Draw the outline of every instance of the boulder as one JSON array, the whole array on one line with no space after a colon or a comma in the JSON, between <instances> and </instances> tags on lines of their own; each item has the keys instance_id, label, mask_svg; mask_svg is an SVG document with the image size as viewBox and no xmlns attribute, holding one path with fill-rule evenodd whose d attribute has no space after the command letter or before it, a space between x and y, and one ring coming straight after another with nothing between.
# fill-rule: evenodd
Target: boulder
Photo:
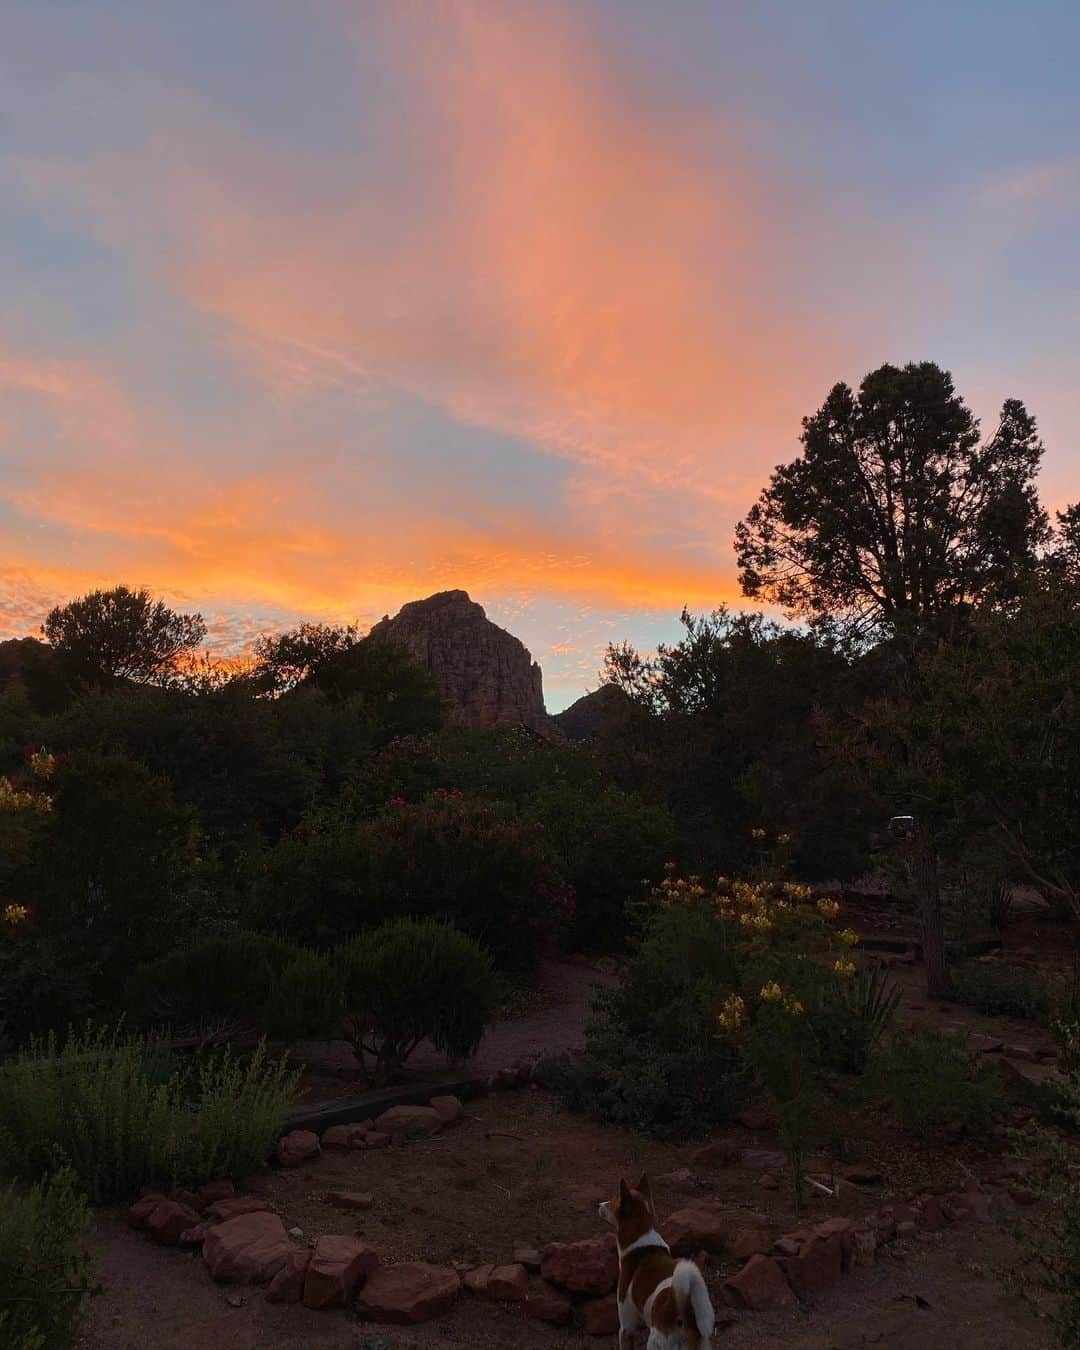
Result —
<instances>
[{"instance_id":1,"label":"boulder","mask_svg":"<svg viewBox=\"0 0 1080 1350\"><path fill-rule=\"evenodd\" d=\"M742 1149L740 1156L741 1165L750 1171L777 1173L783 1170L786 1164L786 1155L778 1150L755 1149Z\"/></svg>"},{"instance_id":2,"label":"boulder","mask_svg":"<svg viewBox=\"0 0 1080 1350\"><path fill-rule=\"evenodd\" d=\"M307 1270L311 1260L311 1251L293 1251L286 1262L272 1279L265 1292L266 1301L273 1303L296 1304L302 1302Z\"/></svg>"},{"instance_id":3,"label":"boulder","mask_svg":"<svg viewBox=\"0 0 1080 1350\"><path fill-rule=\"evenodd\" d=\"M308 1130L294 1130L281 1138L278 1147L278 1159L283 1167L297 1167L309 1160L318 1156L320 1152L319 1136Z\"/></svg>"},{"instance_id":4,"label":"boulder","mask_svg":"<svg viewBox=\"0 0 1080 1350\"><path fill-rule=\"evenodd\" d=\"M435 1135L443 1126L443 1118L437 1110L427 1106L416 1106L402 1105L393 1107L378 1117L375 1123L376 1130L391 1137L409 1137L414 1138Z\"/></svg>"},{"instance_id":5,"label":"boulder","mask_svg":"<svg viewBox=\"0 0 1080 1350\"><path fill-rule=\"evenodd\" d=\"M814 1234L800 1248L798 1256L784 1259L784 1272L791 1287L800 1298L821 1292L839 1281L843 1272L843 1250L840 1237L835 1234L824 1236Z\"/></svg>"},{"instance_id":6,"label":"boulder","mask_svg":"<svg viewBox=\"0 0 1080 1350\"><path fill-rule=\"evenodd\" d=\"M796 1296L779 1265L770 1257L758 1254L751 1257L739 1273L725 1281L723 1287L725 1295L731 1305L737 1308L758 1311L788 1307L796 1303Z\"/></svg>"},{"instance_id":7,"label":"boulder","mask_svg":"<svg viewBox=\"0 0 1080 1350\"><path fill-rule=\"evenodd\" d=\"M512 1259L513 1263L523 1265L527 1271L534 1273L539 1272L541 1264L541 1255L537 1249L528 1247L514 1248Z\"/></svg>"},{"instance_id":8,"label":"boulder","mask_svg":"<svg viewBox=\"0 0 1080 1350\"><path fill-rule=\"evenodd\" d=\"M586 1304L584 1312L584 1323L587 1334L598 1337L616 1335L619 1331L619 1314L617 1300L613 1295L605 1298L592 1301Z\"/></svg>"},{"instance_id":9,"label":"boulder","mask_svg":"<svg viewBox=\"0 0 1080 1350\"><path fill-rule=\"evenodd\" d=\"M569 1300L551 1291L530 1294L524 1305L525 1312L530 1318L554 1325L565 1325L570 1319L572 1306Z\"/></svg>"},{"instance_id":10,"label":"boulder","mask_svg":"<svg viewBox=\"0 0 1080 1350\"><path fill-rule=\"evenodd\" d=\"M468 1272L463 1279L466 1287L480 1298L498 1302L522 1302L527 1300L529 1291L527 1270L520 1264L505 1265L485 1265Z\"/></svg>"},{"instance_id":11,"label":"boulder","mask_svg":"<svg viewBox=\"0 0 1080 1350\"><path fill-rule=\"evenodd\" d=\"M430 1108L438 1113L442 1120L444 1126L451 1126L460 1122L464 1115L464 1108L462 1103L456 1096L448 1095L442 1095L432 1098L429 1104Z\"/></svg>"},{"instance_id":12,"label":"boulder","mask_svg":"<svg viewBox=\"0 0 1080 1350\"><path fill-rule=\"evenodd\" d=\"M209 1224L219 1223L245 1214L261 1212L278 1213L277 1207L271 1201L255 1195L245 1195L226 1198L211 1204L205 1209L205 1221Z\"/></svg>"},{"instance_id":13,"label":"boulder","mask_svg":"<svg viewBox=\"0 0 1080 1350\"><path fill-rule=\"evenodd\" d=\"M182 1232L178 1240L178 1245L183 1248L193 1249L202 1245L208 1231L206 1226L201 1223Z\"/></svg>"},{"instance_id":14,"label":"boulder","mask_svg":"<svg viewBox=\"0 0 1080 1350\"><path fill-rule=\"evenodd\" d=\"M158 1205L166 1201L166 1197L163 1193L151 1191L140 1197L129 1209L127 1213L127 1221L130 1226L138 1230L144 1229L151 1214Z\"/></svg>"},{"instance_id":15,"label":"boulder","mask_svg":"<svg viewBox=\"0 0 1080 1350\"><path fill-rule=\"evenodd\" d=\"M375 1149L388 1146L391 1142L391 1136L387 1133L376 1130L371 1130L362 1135L362 1146L366 1149Z\"/></svg>"},{"instance_id":16,"label":"boulder","mask_svg":"<svg viewBox=\"0 0 1080 1350\"><path fill-rule=\"evenodd\" d=\"M863 1186L880 1184L884 1178L880 1169L872 1165L863 1163L849 1165L843 1169L842 1175L845 1180L854 1184Z\"/></svg>"},{"instance_id":17,"label":"boulder","mask_svg":"<svg viewBox=\"0 0 1080 1350\"><path fill-rule=\"evenodd\" d=\"M156 1241L163 1245L172 1246L178 1245L182 1234L200 1225L200 1217L197 1211L186 1205L174 1200L163 1200L156 1205L147 1218L145 1225L146 1232Z\"/></svg>"},{"instance_id":18,"label":"boulder","mask_svg":"<svg viewBox=\"0 0 1080 1350\"><path fill-rule=\"evenodd\" d=\"M376 1251L355 1237L346 1235L325 1235L319 1239L307 1265L303 1289L303 1302L306 1307L316 1309L344 1306L349 1303L358 1284L378 1268L379 1260Z\"/></svg>"},{"instance_id":19,"label":"boulder","mask_svg":"<svg viewBox=\"0 0 1080 1350\"><path fill-rule=\"evenodd\" d=\"M203 1244L203 1257L212 1278L218 1282L262 1284L268 1283L289 1260L296 1250L288 1238L279 1215L259 1210L228 1219L210 1229Z\"/></svg>"},{"instance_id":20,"label":"boulder","mask_svg":"<svg viewBox=\"0 0 1080 1350\"><path fill-rule=\"evenodd\" d=\"M455 1270L419 1262L408 1262L389 1267L381 1267L368 1279L358 1297L356 1307L360 1319L389 1324L418 1324L442 1315L451 1308L460 1290L460 1280Z\"/></svg>"},{"instance_id":21,"label":"boulder","mask_svg":"<svg viewBox=\"0 0 1080 1350\"><path fill-rule=\"evenodd\" d=\"M236 1192L234 1183L228 1179L222 1179L207 1183L199 1188L196 1194L196 1207L201 1211L218 1202L235 1196Z\"/></svg>"},{"instance_id":22,"label":"boulder","mask_svg":"<svg viewBox=\"0 0 1080 1350\"><path fill-rule=\"evenodd\" d=\"M702 1251L714 1253L726 1252L738 1259L745 1259L756 1253L767 1253L772 1245L767 1220L751 1213L714 1204L697 1203L675 1213L664 1223L663 1232L673 1254L678 1257L692 1257Z\"/></svg>"},{"instance_id":23,"label":"boulder","mask_svg":"<svg viewBox=\"0 0 1080 1350\"><path fill-rule=\"evenodd\" d=\"M618 1257L615 1239L612 1233L601 1238L569 1243L553 1243L544 1249L541 1259L541 1275L551 1283L570 1292L601 1296L614 1291L618 1280Z\"/></svg>"},{"instance_id":24,"label":"boulder","mask_svg":"<svg viewBox=\"0 0 1080 1350\"><path fill-rule=\"evenodd\" d=\"M353 1147L362 1146L361 1141L364 1132L358 1131L356 1126L351 1124L344 1124L332 1126L323 1131L320 1140L321 1148L325 1150L350 1151ZM354 1137L358 1142L354 1145Z\"/></svg>"}]
</instances>

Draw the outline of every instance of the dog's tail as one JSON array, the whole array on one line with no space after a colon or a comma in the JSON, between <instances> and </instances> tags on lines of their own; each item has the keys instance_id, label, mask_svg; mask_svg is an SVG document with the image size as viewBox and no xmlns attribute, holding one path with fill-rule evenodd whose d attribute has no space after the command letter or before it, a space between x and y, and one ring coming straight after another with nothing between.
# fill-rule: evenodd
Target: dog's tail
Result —
<instances>
[{"instance_id":1,"label":"dog's tail","mask_svg":"<svg viewBox=\"0 0 1080 1350\"><path fill-rule=\"evenodd\" d=\"M709 1344L715 1328L715 1315L704 1279L697 1265L690 1261L678 1261L673 1274L672 1287L679 1316L686 1322L688 1312L692 1311L694 1322L703 1342Z\"/></svg>"}]
</instances>

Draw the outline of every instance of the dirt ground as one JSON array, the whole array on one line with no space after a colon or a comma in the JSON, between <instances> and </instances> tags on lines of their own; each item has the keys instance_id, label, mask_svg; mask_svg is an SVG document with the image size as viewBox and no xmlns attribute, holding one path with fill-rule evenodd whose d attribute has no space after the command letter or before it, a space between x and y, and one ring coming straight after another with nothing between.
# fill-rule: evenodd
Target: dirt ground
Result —
<instances>
[{"instance_id":1,"label":"dirt ground","mask_svg":"<svg viewBox=\"0 0 1080 1350\"><path fill-rule=\"evenodd\" d=\"M652 1173L661 1216L704 1196L766 1215L779 1233L795 1226L788 1194L759 1187L759 1168L708 1170L691 1166L692 1148L652 1143L566 1115L547 1093L519 1091L470 1102L465 1122L452 1132L378 1152L329 1154L298 1172L266 1171L251 1186L280 1205L287 1227L298 1225L310 1239L329 1232L359 1232L387 1263L411 1259L470 1265L509 1258L515 1246L592 1237L600 1231L595 1207L622 1174ZM519 1306L491 1306L463 1294L451 1314L424 1327L401 1329L358 1325L348 1313L266 1305L260 1290L219 1287L210 1282L200 1257L160 1248L126 1227L122 1212L103 1212L95 1221L93 1245L104 1293L91 1302L79 1350L418 1350L513 1347L517 1350L568 1350L602 1343L575 1329L555 1329L528 1319ZM810 1308L771 1314L727 1314L716 1343L750 1349L851 1350L865 1346L983 1350L984 1346L1048 1347L1054 1342L1021 1302L1004 1291L1000 1273L1016 1261L1011 1239L991 1224L891 1244L872 1268L854 1271ZM883 1168L884 1185L866 1190L867 1209L921 1186L920 1165L880 1121L868 1118L854 1147L860 1158ZM323 1194L334 1187L371 1191L375 1206L364 1214L344 1214L323 1202ZM988 1161L971 1153L953 1155L936 1180L952 1183ZM771 1138L737 1130L747 1147L773 1147ZM705 1267L718 1309L722 1266ZM815 1202L806 1218L827 1218L831 1200ZM689 1181L669 1175L690 1167Z\"/></svg>"}]
</instances>

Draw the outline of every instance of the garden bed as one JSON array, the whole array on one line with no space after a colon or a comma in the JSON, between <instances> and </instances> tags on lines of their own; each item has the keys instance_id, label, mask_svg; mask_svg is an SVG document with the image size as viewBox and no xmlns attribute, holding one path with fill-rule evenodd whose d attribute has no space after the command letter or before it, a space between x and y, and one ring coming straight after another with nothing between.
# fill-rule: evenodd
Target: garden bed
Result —
<instances>
[{"instance_id":1,"label":"garden bed","mask_svg":"<svg viewBox=\"0 0 1080 1350\"><path fill-rule=\"evenodd\" d=\"M326 1233L357 1233L388 1264L420 1260L465 1271L486 1262L509 1261L515 1249L599 1236L596 1207L623 1173L651 1172L662 1217L704 1199L759 1217L778 1235L796 1226L787 1189L764 1190L759 1165L708 1166L695 1157L696 1147L653 1143L568 1115L544 1092L521 1090L469 1102L463 1123L434 1137L371 1151L329 1152L298 1169L269 1169L253 1180L252 1190L280 1207L285 1223L312 1240ZM226 1343L233 1350L351 1347L517 1347L521 1350L560 1350L601 1343L578 1326L554 1327L527 1318L521 1306L483 1302L463 1292L450 1312L420 1327L361 1326L350 1311L324 1312L266 1303L262 1289L213 1285L201 1258L155 1245L127 1227L123 1210L97 1213L92 1242L104 1293L90 1303L80 1350L210 1350ZM976 1347L1009 1339L1014 1345L1038 1347L1051 1344L1020 1303L1004 1296L995 1272L1013 1257L1008 1238L993 1223L893 1241L867 1269L857 1269L804 1307L766 1313L735 1313L724 1310L721 1282L740 1263L709 1256L704 1268L721 1317L739 1319L739 1346L855 1347L864 1345ZM875 1115L859 1121L852 1154L882 1170L882 1184L849 1190L845 1206L867 1210L925 1187L923 1164L901 1137ZM946 1189L996 1166L989 1156L962 1147L943 1158L935 1182ZM374 1201L367 1212L344 1214L324 1198L335 1190L370 1191ZM735 1126L729 1133L748 1149L775 1150L771 1133ZM819 1222L834 1213L833 1200L814 1200L802 1221Z\"/></svg>"}]
</instances>

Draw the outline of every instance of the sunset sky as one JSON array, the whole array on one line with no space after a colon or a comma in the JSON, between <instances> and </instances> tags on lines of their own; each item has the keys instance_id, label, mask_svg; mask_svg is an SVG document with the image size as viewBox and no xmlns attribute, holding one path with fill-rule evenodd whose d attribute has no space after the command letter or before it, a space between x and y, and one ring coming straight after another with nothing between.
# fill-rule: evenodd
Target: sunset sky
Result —
<instances>
[{"instance_id":1,"label":"sunset sky","mask_svg":"<svg viewBox=\"0 0 1080 1350\"><path fill-rule=\"evenodd\" d=\"M303 617L368 622L434 590L463 586L533 650L553 709L593 686L604 644L627 636L646 649L675 632L678 611L737 599L731 532L776 463L794 455L800 423L839 378L853 382L882 361L939 360L988 424L1008 395L1027 401L1048 445L1041 490L1052 507L1080 497L1080 4L986 0L575 0L0 0L0 637L35 631L50 604L100 584L144 584L204 614L224 651Z\"/></svg>"}]
</instances>

